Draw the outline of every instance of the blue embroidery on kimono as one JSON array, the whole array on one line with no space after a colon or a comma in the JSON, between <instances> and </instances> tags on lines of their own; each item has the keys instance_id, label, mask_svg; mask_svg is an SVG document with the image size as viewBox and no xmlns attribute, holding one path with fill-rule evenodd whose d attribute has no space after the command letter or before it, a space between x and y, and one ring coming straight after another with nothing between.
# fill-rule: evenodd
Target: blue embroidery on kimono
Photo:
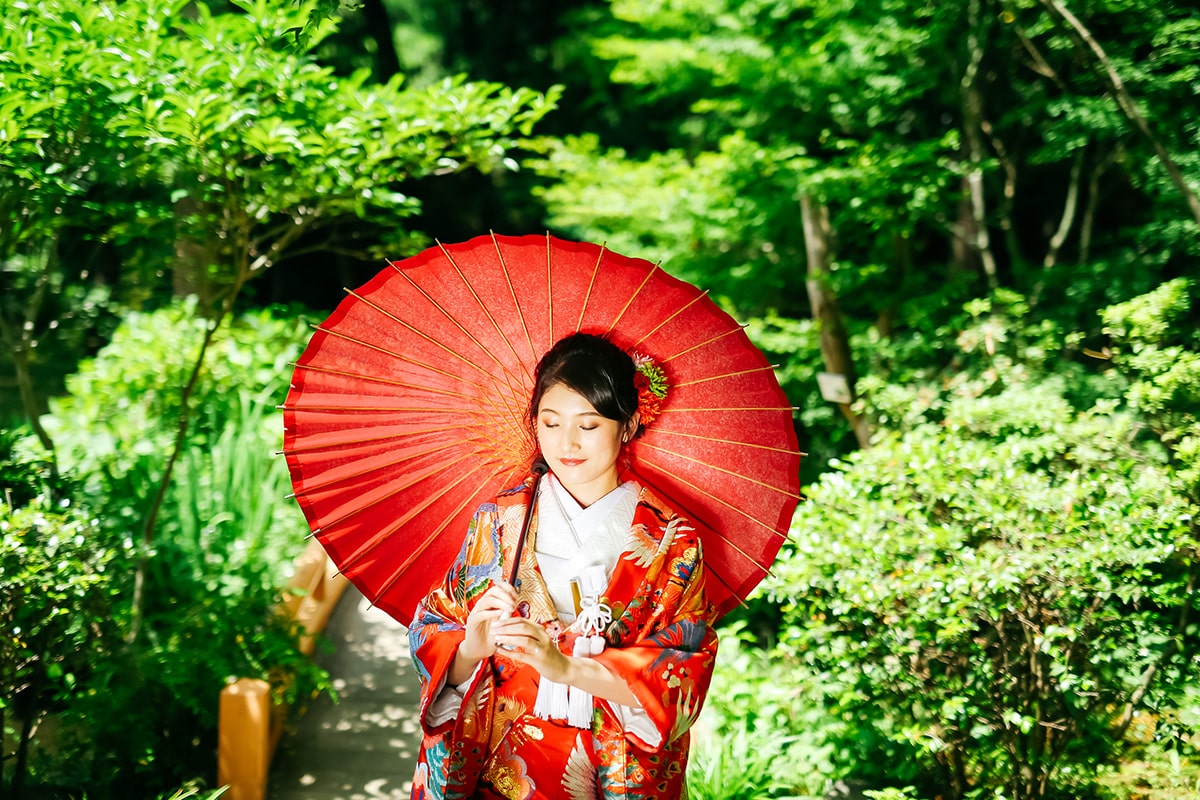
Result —
<instances>
[{"instance_id":1,"label":"blue embroidery on kimono","mask_svg":"<svg viewBox=\"0 0 1200 800\"><path fill-rule=\"evenodd\" d=\"M693 573L696 565L695 561L679 559L672 564L674 571L674 575L685 582L691 579Z\"/></svg>"},{"instance_id":2,"label":"blue embroidery on kimono","mask_svg":"<svg viewBox=\"0 0 1200 800\"><path fill-rule=\"evenodd\" d=\"M493 580L501 571L501 557L500 536L498 526L493 526L490 535L493 557L489 563L474 565L468 565L465 570L466 585L463 590L468 594L483 582Z\"/></svg>"},{"instance_id":3,"label":"blue embroidery on kimono","mask_svg":"<svg viewBox=\"0 0 1200 800\"><path fill-rule=\"evenodd\" d=\"M663 648L651 666L651 671L664 661L683 661L699 650L708 629L706 624L688 620L681 620L648 637L649 641Z\"/></svg>"},{"instance_id":4,"label":"blue embroidery on kimono","mask_svg":"<svg viewBox=\"0 0 1200 800\"><path fill-rule=\"evenodd\" d=\"M463 626L433 613L429 611L422 606L418 606L417 615L409 629L409 635L410 651L413 655L413 662L417 669L419 677L426 681L430 679L431 675L417 655L432 631L443 632L451 630L461 630Z\"/></svg>"},{"instance_id":5,"label":"blue embroidery on kimono","mask_svg":"<svg viewBox=\"0 0 1200 800\"><path fill-rule=\"evenodd\" d=\"M439 739L437 743L426 751L427 763L420 765L420 769L427 770L426 777L426 787L429 791L428 797L432 800L443 800L445 796L448 771L446 767L449 751L444 739Z\"/></svg>"}]
</instances>

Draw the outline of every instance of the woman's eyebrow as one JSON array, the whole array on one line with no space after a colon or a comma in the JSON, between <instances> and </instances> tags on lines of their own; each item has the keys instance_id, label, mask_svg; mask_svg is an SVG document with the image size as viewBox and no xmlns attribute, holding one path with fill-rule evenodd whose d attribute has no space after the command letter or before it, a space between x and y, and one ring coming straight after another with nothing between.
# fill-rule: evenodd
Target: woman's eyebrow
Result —
<instances>
[{"instance_id":1,"label":"woman's eyebrow","mask_svg":"<svg viewBox=\"0 0 1200 800\"><path fill-rule=\"evenodd\" d=\"M575 415L578 416L591 416L602 417L603 415L596 411L588 411ZM548 412L561 416L564 415L554 409L547 407L543 407L539 412L539 414Z\"/></svg>"}]
</instances>

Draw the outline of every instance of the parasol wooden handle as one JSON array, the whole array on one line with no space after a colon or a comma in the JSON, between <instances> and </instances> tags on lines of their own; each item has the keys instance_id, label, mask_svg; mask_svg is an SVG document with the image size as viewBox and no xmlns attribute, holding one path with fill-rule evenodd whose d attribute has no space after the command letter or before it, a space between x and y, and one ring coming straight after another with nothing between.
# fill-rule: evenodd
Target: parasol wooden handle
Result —
<instances>
[{"instance_id":1,"label":"parasol wooden handle","mask_svg":"<svg viewBox=\"0 0 1200 800\"><path fill-rule=\"evenodd\" d=\"M535 477L528 506L525 514L514 555L511 573L509 577L509 583L515 587L521 558L525 542L535 509L537 501L541 478L549 471L548 465L540 455L532 464L531 471Z\"/></svg>"}]
</instances>

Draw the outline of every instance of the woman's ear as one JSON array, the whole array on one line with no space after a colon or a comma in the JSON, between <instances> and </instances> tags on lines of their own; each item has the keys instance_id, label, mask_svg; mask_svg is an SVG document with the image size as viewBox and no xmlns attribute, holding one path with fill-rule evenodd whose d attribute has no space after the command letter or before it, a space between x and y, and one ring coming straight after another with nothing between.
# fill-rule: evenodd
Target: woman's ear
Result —
<instances>
[{"instance_id":1,"label":"woman's ear","mask_svg":"<svg viewBox=\"0 0 1200 800\"><path fill-rule=\"evenodd\" d=\"M626 424L622 436L622 442L627 443L636 438L640 424L640 412L635 412L634 414Z\"/></svg>"}]
</instances>

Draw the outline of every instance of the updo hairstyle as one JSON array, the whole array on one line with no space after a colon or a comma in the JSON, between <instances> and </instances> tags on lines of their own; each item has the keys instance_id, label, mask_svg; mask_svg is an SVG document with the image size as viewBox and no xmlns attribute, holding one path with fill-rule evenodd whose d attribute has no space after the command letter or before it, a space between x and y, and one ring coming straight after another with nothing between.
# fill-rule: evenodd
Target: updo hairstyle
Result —
<instances>
[{"instance_id":1,"label":"updo hairstyle","mask_svg":"<svg viewBox=\"0 0 1200 800\"><path fill-rule=\"evenodd\" d=\"M630 355L603 336L585 333L575 333L560 339L541 359L535 372L535 384L528 412L529 427L536 433L538 410L543 394L556 384L561 384L583 396L602 416L617 421L624 431L638 410L639 395L635 383L635 365Z\"/></svg>"}]
</instances>

